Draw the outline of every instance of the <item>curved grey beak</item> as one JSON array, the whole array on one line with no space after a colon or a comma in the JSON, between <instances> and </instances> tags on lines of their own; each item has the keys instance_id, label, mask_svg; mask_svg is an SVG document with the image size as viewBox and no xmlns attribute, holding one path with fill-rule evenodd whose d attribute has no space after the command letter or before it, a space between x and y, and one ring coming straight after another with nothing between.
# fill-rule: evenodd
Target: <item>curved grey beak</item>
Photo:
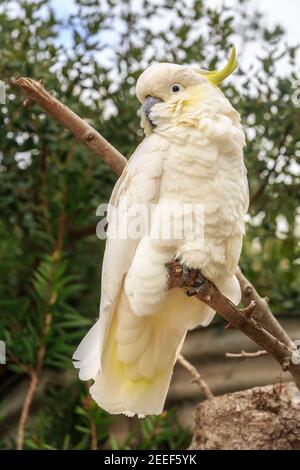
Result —
<instances>
[{"instance_id":1,"label":"curved grey beak","mask_svg":"<svg viewBox=\"0 0 300 470\"><path fill-rule=\"evenodd\" d=\"M150 118L149 117L150 111L151 113L151 108L156 104L162 102L162 101L160 98L151 96L147 96L144 101L143 105L142 106L142 112L144 112L147 118L150 122L153 127L154 125Z\"/></svg>"}]
</instances>

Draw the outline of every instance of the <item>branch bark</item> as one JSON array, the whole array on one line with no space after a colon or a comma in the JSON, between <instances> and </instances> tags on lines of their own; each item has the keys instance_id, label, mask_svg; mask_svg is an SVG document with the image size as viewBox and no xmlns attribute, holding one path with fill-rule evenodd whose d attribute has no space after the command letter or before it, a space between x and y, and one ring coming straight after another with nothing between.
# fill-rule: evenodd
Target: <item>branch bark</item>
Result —
<instances>
[{"instance_id":1,"label":"branch bark","mask_svg":"<svg viewBox=\"0 0 300 470\"><path fill-rule=\"evenodd\" d=\"M198 384L201 390L207 399L209 400L213 399L214 396L211 390L206 382L201 375L193 365L188 361L180 354L179 355L177 360L180 365L187 370L192 377L192 381Z\"/></svg>"},{"instance_id":2,"label":"branch bark","mask_svg":"<svg viewBox=\"0 0 300 470\"><path fill-rule=\"evenodd\" d=\"M242 299L243 305L248 306L251 302L255 301L255 307L253 311L252 318L256 320L260 324L270 333L274 336L280 341L289 347L293 349L293 344L291 340L288 336L272 313L269 306L268 299L261 297L258 293L255 288L243 274L239 267L236 273L241 289Z\"/></svg>"},{"instance_id":3,"label":"branch bark","mask_svg":"<svg viewBox=\"0 0 300 470\"><path fill-rule=\"evenodd\" d=\"M209 305L228 321L228 326L239 329L261 347L274 357L284 370L289 369L300 391L300 364L294 364L291 359L294 353L293 344L272 314L268 306L241 272L237 274L242 290L243 300L247 308L241 311L221 293L213 283L208 280L204 282L201 292L195 297ZM56 120L65 127L71 131L73 135L84 143L90 149L100 156L107 165L111 167L116 174L120 175L126 164L127 160L93 128L67 107L47 92L42 84L28 78L21 77L15 83L23 89L27 96L26 104L30 102L36 102ZM181 265L174 261L168 265L170 276L170 288L178 287L186 289L186 282L183 282ZM194 279L190 279L190 285L192 288Z\"/></svg>"},{"instance_id":4,"label":"branch bark","mask_svg":"<svg viewBox=\"0 0 300 470\"><path fill-rule=\"evenodd\" d=\"M52 315L49 310L49 307L53 300L53 291L52 280L50 280L48 286L49 288L46 303L47 307L44 316L44 320L40 343L37 353L36 360L36 365L31 369L24 365L23 370L27 372L30 378L30 380L23 404L17 430L17 440L16 444L17 450L23 450L24 444L26 426L29 415L31 405L36 391L43 366L46 352L46 340L52 324ZM63 215L60 219L60 224L56 248L52 255L52 260L55 266L60 256L60 253L63 248L63 241L65 229L65 220Z\"/></svg>"},{"instance_id":5,"label":"branch bark","mask_svg":"<svg viewBox=\"0 0 300 470\"><path fill-rule=\"evenodd\" d=\"M18 425L16 446L17 450L23 450L25 433L26 424L28 419L30 407L35 393L38 382L38 377L35 371L36 370L32 370L30 376L30 380L23 404L21 413Z\"/></svg>"},{"instance_id":6,"label":"branch bark","mask_svg":"<svg viewBox=\"0 0 300 470\"><path fill-rule=\"evenodd\" d=\"M256 320L251 316L254 312L253 303L252 301L247 308L243 310L238 309L229 299L225 297L213 283L206 279L202 285L201 291L194 296L208 305L227 321L229 326L233 328L239 329L263 349L273 355L284 371L289 370L293 377L297 386L300 391L300 364L292 363L295 356L295 351L292 347L292 343L290 340L291 346L286 345L279 339L270 333ZM189 289L193 289L197 276L197 270L192 271L187 283L186 279L184 279L181 265L177 261L173 261L167 265L169 272L169 288L182 288L189 292Z\"/></svg>"},{"instance_id":7,"label":"branch bark","mask_svg":"<svg viewBox=\"0 0 300 470\"><path fill-rule=\"evenodd\" d=\"M226 355L227 358L238 358L242 359L255 358L262 357L268 355L268 352L264 350L260 350L255 352L247 352L243 350L239 353L233 353L227 352Z\"/></svg>"},{"instance_id":8,"label":"branch bark","mask_svg":"<svg viewBox=\"0 0 300 470\"><path fill-rule=\"evenodd\" d=\"M125 157L91 126L70 109L45 90L42 82L35 81L29 78L21 77L16 80L16 84L21 87L27 96L24 105L32 103L36 103L41 106L44 110L63 126L71 131L72 134L86 145L91 150L101 157L104 162L119 176L122 172L127 161Z\"/></svg>"},{"instance_id":9,"label":"branch bark","mask_svg":"<svg viewBox=\"0 0 300 470\"><path fill-rule=\"evenodd\" d=\"M17 450L23 450L24 445L25 431L30 409L35 393L38 383L39 378L42 368L45 354L46 350L45 343L45 339L49 331L52 319L51 313L46 313L45 318L42 339L37 354L37 358L36 367L30 371L29 375L30 379L29 385L25 396L18 425L17 436Z\"/></svg>"}]
</instances>

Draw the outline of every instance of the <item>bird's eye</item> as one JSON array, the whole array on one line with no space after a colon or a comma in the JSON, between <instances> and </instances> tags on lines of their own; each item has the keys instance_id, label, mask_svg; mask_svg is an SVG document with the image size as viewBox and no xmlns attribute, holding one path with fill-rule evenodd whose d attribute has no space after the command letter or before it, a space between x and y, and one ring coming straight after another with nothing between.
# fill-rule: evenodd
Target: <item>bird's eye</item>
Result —
<instances>
[{"instance_id":1,"label":"bird's eye","mask_svg":"<svg viewBox=\"0 0 300 470\"><path fill-rule=\"evenodd\" d=\"M181 91L182 88L181 85L177 84L173 84L175 85L172 85L171 89L173 93L177 93Z\"/></svg>"}]
</instances>

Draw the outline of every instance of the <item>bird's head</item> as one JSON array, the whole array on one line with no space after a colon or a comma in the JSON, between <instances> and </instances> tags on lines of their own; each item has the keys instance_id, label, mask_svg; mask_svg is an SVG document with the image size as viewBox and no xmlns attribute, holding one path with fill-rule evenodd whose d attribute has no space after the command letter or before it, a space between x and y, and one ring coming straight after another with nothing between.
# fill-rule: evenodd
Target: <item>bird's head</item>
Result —
<instances>
[{"instance_id":1,"label":"bird's head","mask_svg":"<svg viewBox=\"0 0 300 470\"><path fill-rule=\"evenodd\" d=\"M235 48L232 48L230 57L228 62L220 71L207 71L196 67L180 65L168 63L159 63L152 65L141 74L137 82L136 89L136 93L139 100L142 104L142 119L141 124L147 135L156 127L163 126L167 123L173 125L184 124L186 117L192 115L197 110L205 109L211 102L215 102L221 95L224 99L224 96L218 87L220 83L234 71L237 66Z\"/></svg>"}]
</instances>

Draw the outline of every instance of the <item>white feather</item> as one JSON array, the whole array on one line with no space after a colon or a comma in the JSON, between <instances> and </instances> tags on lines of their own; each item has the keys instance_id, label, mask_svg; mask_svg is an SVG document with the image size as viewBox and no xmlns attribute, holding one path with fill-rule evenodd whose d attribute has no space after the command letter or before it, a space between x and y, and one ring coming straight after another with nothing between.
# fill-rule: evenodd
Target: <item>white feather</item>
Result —
<instances>
[{"instance_id":1,"label":"white feather","mask_svg":"<svg viewBox=\"0 0 300 470\"><path fill-rule=\"evenodd\" d=\"M75 352L73 356L74 364L75 368L80 369L79 374L79 378L82 380L88 380L91 378L95 378L98 372L99 368L99 358L100 354L99 348L100 326L100 322L99 319L89 331L80 344Z\"/></svg>"},{"instance_id":2,"label":"white feather","mask_svg":"<svg viewBox=\"0 0 300 470\"><path fill-rule=\"evenodd\" d=\"M129 269L131 263L139 240L125 239L127 240L111 239L107 239L103 261L102 270L101 296L100 309L100 318L82 341L73 356L75 368L83 368L82 372L80 369L80 379L87 380L94 378L96 374L101 368L101 358L106 337L110 327L114 310L124 276ZM138 191L131 194L132 188L135 188L135 183L145 171L150 170L150 180L159 180L162 170L162 159L163 153L169 145L167 141L163 142L157 135L151 135L143 141L132 156L117 183L112 194L109 204L117 207L122 196L127 195L129 206L139 201L151 203L156 201L158 196L159 182L156 185L156 191L151 202L148 192L144 201L142 187ZM150 166L148 158L152 158L153 162Z\"/></svg>"}]
</instances>

